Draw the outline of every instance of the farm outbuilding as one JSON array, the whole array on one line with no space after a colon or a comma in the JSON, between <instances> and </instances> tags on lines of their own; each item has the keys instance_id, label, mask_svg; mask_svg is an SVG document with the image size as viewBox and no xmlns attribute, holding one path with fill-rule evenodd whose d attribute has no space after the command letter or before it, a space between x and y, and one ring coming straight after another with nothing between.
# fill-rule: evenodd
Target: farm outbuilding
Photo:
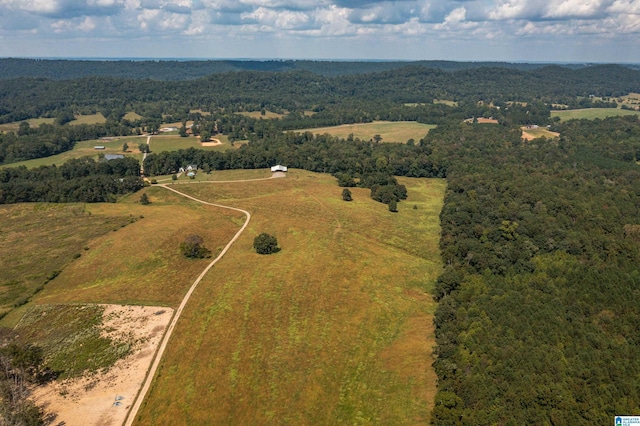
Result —
<instances>
[{"instance_id":1,"label":"farm outbuilding","mask_svg":"<svg viewBox=\"0 0 640 426\"><path fill-rule=\"evenodd\" d=\"M271 172L287 172L288 168L285 166L280 165L276 165L276 166L271 167Z\"/></svg>"}]
</instances>

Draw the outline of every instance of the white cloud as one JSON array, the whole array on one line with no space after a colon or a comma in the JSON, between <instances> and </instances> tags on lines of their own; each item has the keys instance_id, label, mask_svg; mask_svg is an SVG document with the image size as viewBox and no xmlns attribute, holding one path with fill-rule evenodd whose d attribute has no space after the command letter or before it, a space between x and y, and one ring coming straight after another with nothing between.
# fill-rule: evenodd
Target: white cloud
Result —
<instances>
[{"instance_id":1,"label":"white cloud","mask_svg":"<svg viewBox=\"0 0 640 426\"><path fill-rule=\"evenodd\" d=\"M633 36L640 33L640 0L317 0L0 0L0 36L5 40L19 40L21 36L34 33L43 39L54 33L57 39L75 38L82 32L88 39L113 40L122 38L146 40L153 34L153 40L169 40L173 37L198 40L217 39L259 39L260 33L293 43L301 36L306 39L317 38L317 43L338 43L368 40L373 44L414 38L417 45L442 40L452 41L493 40L495 45L499 43L528 43L534 40L549 40L558 34L568 39L579 37L585 47L591 41L601 43L595 39L622 40L633 46ZM402 52L386 52L380 48L382 54L398 55ZM618 54L630 60L626 52L621 50ZM0 46L0 55L8 48ZM352 55L362 54L357 48ZM446 56L448 49L442 49Z\"/></svg>"}]
</instances>

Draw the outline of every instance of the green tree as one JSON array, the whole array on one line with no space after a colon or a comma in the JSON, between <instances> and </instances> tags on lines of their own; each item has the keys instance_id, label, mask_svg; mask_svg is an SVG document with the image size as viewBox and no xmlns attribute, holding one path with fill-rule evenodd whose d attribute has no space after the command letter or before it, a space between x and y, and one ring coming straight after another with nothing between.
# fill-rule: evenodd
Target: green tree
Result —
<instances>
[{"instance_id":1,"label":"green tree","mask_svg":"<svg viewBox=\"0 0 640 426\"><path fill-rule=\"evenodd\" d=\"M183 255L189 258L206 258L211 257L211 251L204 246L202 237L193 234L187 236L184 241L180 245L180 249Z\"/></svg>"},{"instance_id":2,"label":"green tree","mask_svg":"<svg viewBox=\"0 0 640 426\"><path fill-rule=\"evenodd\" d=\"M390 212L397 212L397 202L395 199L391 199L388 205L388 208Z\"/></svg>"},{"instance_id":3,"label":"green tree","mask_svg":"<svg viewBox=\"0 0 640 426\"><path fill-rule=\"evenodd\" d=\"M258 254L269 254L276 253L280 250L276 237L266 233L262 233L254 239L253 246Z\"/></svg>"},{"instance_id":4,"label":"green tree","mask_svg":"<svg viewBox=\"0 0 640 426\"><path fill-rule=\"evenodd\" d=\"M122 147L122 151L125 152L127 152L129 148L129 146L127 142L124 142Z\"/></svg>"},{"instance_id":5,"label":"green tree","mask_svg":"<svg viewBox=\"0 0 640 426\"><path fill-rule=\"evenodd\" d=\"M140 198L140 200L139 200L142 205L149 205L151 202L148 197L147 193L143 193Z\"/></svg>"},{"instance_id":6,"label":"green tree","mask_svg":"<svg viewBox=\"0 0 640 426\"><path fill-rule=\"evenodd\" d=\"M351 192L348 188L344 188L342 192L342 199L345 201L352 201L352 196Z\"/></svg>"},{"instance_id":7,"label":"green tree","mask_svg":"<svg viewBox=\"0 0 640 426\"><path fill-rule=\"evenodd\" d=\"M209 131L205 130L203 130L200 135L201 136L201 140L202 142L206 142L210 140L211 138L211 134Z\"/></svg>"},{"instance_id":8,"label":"green tree","mask_svg":"<svg viewBox=\"0 0 640 426\"><path fill-rule=\"evenodd\" d=\"M143 153L148 153L150 152L149 145L145 143L140 143L138 147L140 152Z\"/></svg>"}]
</instances>

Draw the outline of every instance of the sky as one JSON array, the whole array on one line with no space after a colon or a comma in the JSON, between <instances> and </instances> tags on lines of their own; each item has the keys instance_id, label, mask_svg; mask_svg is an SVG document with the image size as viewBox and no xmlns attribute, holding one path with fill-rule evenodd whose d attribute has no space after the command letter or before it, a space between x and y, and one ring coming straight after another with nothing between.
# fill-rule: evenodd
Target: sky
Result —
<instances>
[{"instance_id":1,"label":"sky","mask_svg":"<svg viewBox=\"0 0 640 426\"><path fill-rule=\"evenodd\" d=\"M396 1L354 0L0 0L0 57L149 58L202 58L378 60L432 60L542 62L595 62L640 63L640 0L402 0Z\"/></svg>"}]
</instances>

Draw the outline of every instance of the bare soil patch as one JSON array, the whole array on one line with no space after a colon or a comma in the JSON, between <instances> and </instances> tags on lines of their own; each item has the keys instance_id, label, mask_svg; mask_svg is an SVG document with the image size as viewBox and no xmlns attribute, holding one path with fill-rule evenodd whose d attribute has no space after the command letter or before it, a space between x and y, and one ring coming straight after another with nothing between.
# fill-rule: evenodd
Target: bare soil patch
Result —
<instances>
[{"instance_id":1,"label":"bare soil patch","mask_svg":"<svg viewBox=\"0 0 640 426\"><path fill-rule=\"evenodd\" d=\"M215 146L222 145L222 142L218 139L213 138L208 142L201 142L201 145L204 146Z\"/></svg>"},{"instance_id":2,"label":"bare soil patch","mask_svg":"<svg viewBox=\"0 0 640 426\"><path fill-rule=\"evenodd\" d=\"M54 415L55 419L49 424L70 426L77 425L98 425L103 426L123 424L127 413L144 379L165 329L172 316L173 309L164 307L106 305L103 317L103 327L105 335L115 340L125 340L132 343L131 353L125 358L117 361L115 365L106 371L97 372L80 378L53 382L45 386L34 389L32 397L37 404L43 407L46 413Z\"/></svg>"}]
</instances>

